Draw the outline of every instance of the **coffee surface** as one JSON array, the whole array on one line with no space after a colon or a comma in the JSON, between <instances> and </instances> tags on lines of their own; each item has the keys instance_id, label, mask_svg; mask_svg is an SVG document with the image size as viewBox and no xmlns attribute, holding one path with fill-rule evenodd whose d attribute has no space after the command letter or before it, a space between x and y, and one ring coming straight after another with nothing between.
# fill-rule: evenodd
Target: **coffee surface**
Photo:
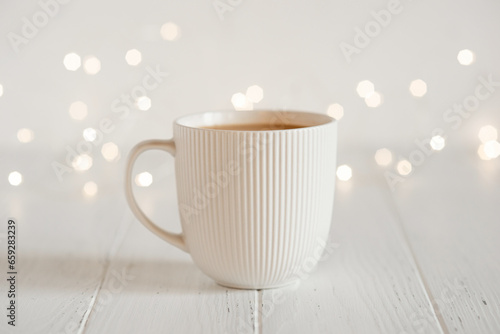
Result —
<instances>
[{"instance_id":1,"label":"coffee surface","mask_svg":"<svg viewBox=\"0 0 500 334\"><path fill-rule=\"evenodd\" d=\"M280 130L302 128L307 126L302 125L284 124L255 123L243 123L239 124L224 124L209 126L201 127L207 129L225 130L246 131L263 131Z\"/></svg>"}]
</instances>

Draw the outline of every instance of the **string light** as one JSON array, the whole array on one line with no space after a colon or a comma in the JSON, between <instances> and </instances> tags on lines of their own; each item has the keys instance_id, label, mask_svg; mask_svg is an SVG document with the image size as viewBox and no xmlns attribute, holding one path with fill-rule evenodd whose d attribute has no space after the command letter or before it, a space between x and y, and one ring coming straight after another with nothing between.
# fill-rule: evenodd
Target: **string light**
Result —
<instances>
[{"instance_id":1,"label":"string light","mask_svg":"<svg viewBox=\"0 0 500 334\"><path fill-rule=\"evenodd\" d=\"M69 110L70 117L76 120L82 120L86 117L88 112L87 107L87 106L84 102L80 101L76 101L71 104Z\"/></svg>"},{"instance_id":2,"label":"string light","mask_svg":"<svg viewBox=\"0 0 500 334\"><path fill-rule=\"evenodd\" d=\"M420 79L418 79L411 82L409 88L411 94L416 97L420 97L424 96L427 92L427 87L426 83L422 80Z\"/></svg>"},{"instance_id":3,"label":"string light","mask_svg":"<svg viewBox=\"0 0 500 334\"><path fill-rule=\"evenodd\" d=\"M94 75L101 71L101 63L99 59L94 56L90 56L86 58L84 62L84 69L86 73L90 75Z\"/></svg>"},{"instance_id":4,"label":"string light","mask_svg":"<svg viewBox=\"0 0 500 334\"><path fill-rule=\"evenodd\" d=\"M442 150L445 146L445 140L442 136L436 135L437 136L433 136L430 141L430 145L433 150L438 151Z\"/></svg>"},{"instance_id":5,"label":"string light","mask_svg":"<svg viewBox=\"0 0 500 334\"><path fill-rule=\"evenodd\" d=\"M239 92L232 95L231 101L236 111L237 110L253 110L253 103L247 99L247 98L244 93Z\"/></svg>"},{"instance_id":6,"label":"string light","mask_svg":"<svg viewBox=\"0 0 500 334\"><path fill-rule=\"evenodd\" d=\"M32 130L31 129L23 128L18 130L17 135L18 140L22 143L27 143L31 142L34 138L34 134Z\"/></svg>"},{"instance_id":7,"label":"string light","mask_svg":"<svg viewBox=\"0 0 500 334\"><path fill-rule=\"evenodd\" d=\"M249 101L255 103L259 103L263 98L263 90L260 86L256 85L255 85L248 87L248 88L246 92L246 96Z\"/></svg>"},{"instance_id":8,"label":"string light","mask_svg":"<svg viewBox=\"0 0 500 334\"><path fill-rule=\"evenodd\" d=\"M92 181L88 181L90 182L86 182L82 190L84 196L88 197L92 197L96 195L98 191L98 187L96 183Z\"/></svg>"},{"instance_id":9,"label":"string light","mask_svg":"<svg viewBox=\"0 0 500 334\"><path fill-rule=\"evenodd\" d=\"M498 133L496 128L490 125L486 125L486 126L481 127L479 131L478 136L481 142L484 143L491 141L496 141L498 138Z\"/></svg>"},{"instance_id":10,"label":"string light","mask_svg":"<svg viewBox=\"0 0 500 334\"><path fill-rule=\"evenodd\" d=\"M338 103L333 103L335 104L330 104L327 110L327 114L331 117L337 120L340 120L344 115L344 110L343 106Z\"/></svg>"},{"instance_id":11,"label":"string light","mask_svg":"<svg viewBox=\"0 0 500 334\"><path fill-rule=\"evenodd\" d=\"M115 160L119 158L119 151L118 147L115 143L111 142L110 142L103 144L103 145L101 149L101 153L105 159L106 160L110 162Z\"/></svg>"},{"instance_id":12,"label":"string light","mask_svg":"<svg viewBox=\"0 0 500 334\"><path fill-rule=\"evenodd\" d=\"M236 93L232 95L231 101L232 103L235 108L244 106L246 102L246 96L242 93Z\"/></svg>"},{"instance_id":13,"label":"string light","mask_svg":"<svg viewBox=\"0 0 500 334\"><path fill-rule=\"evenodd\" d=\"M494 159L500 156L500 144L499 142L495 140L496 141L489 141L483 144L483 149L486 156L490 159Z\"/></svg>"},{"instance_id":14,"label":"string light","mask_svg":"<svg viewBox=\"0 0 500 334\"><path fill-rule=\"evenodd\" d=\"M486 153L484 149L484 144L481 144L478 149L477 152L478 155L480 159L485 160L491 160L491 159Z\"/></svg>"},{"instance_id":15,"label":"string light","mask_svg":"<svg viewBox=\"0 0 500 334\"><path fill-rule=\"evenodd\" d=\"M73 159L72 164L73 168L78 171L85 171L91 168L93 163L93 159L87 154L80 154L82 155L77 156Z\"/></svg>"},{"instance_id":16,"label":"string light","mask_svg":"<svg viewBox=\"0 0 500 334\"><path fill-rule=\"evenodd\" d=\"M148 172L143 172L141 173L136 175L135 180L136 185L143 187L148 187L153 183L153 179L152 175Z\"/></svg>"},{"instance_id":17,"label":"string light","mask_svg":"<svg viewBox=\"0 0 500 334\"><path fill-rule=\"evenodd\" d=\"M166 40L170 41L174 41L179 38L180 34L180 29L176 24L171 22L167 22L161 26L160 33L163 39Z\"/></svg>"},{"instance_id":18,"label":"string light","mask_svg":"<svg viewBox=\"0 0 500 334\"><path fill-rule=\"evenodd\" d=\"M83 135L84 139L89 142L93 142L96 138L97 137L97 133L95 129L91 128L86 128L85 130L84 128Z\"/></svg>"},{"instance_id":19,"label":"string light","mask_svg":"<svg viewBox=\"0 0 500 334\"><path fill-rule=\"evenodd\" d=\"M132 66L136 66L141 63L142 59L142 55L141 52L136 49L130 49L132 50L128 50L125 57L127 64L128 64Z\"/></svg>"},{"instance_id":20,"label":"string light","mask_svg":"<svg viewBox=\"0 0 500 334\"><path fill-rule=\"evenodd\" d=\"M63 63L66 69L70 71L74 71L78 70L81 66L81 58L78 54L74 53L68 53L70 54L66 54L63 60Z\"/></svg>"},{"instance_id":21,"label":"string light","mask_svg":"<svg viewBox=\"0 0 500 334\"><path fill-rule=\"evenodd\" d=\"M371 81L367 80L362 80L364 81L359 82L357 86L356 90L358 94L361 98L365 98L369 96L371 94L375 92L375 88L373 83Z\"/></svg>"},{"instance_id":22,"label":"string light","mask_svg":"<svg viewBox=\"0 0 500 334\"><path fill-rule=\"evenodd\" d=\"M9 183L13 186L17 186L21 184L23 181L23 179L22 174L17 171L14 171L9 174L8 179Z\"/></svg>"},{"instance_id":23,"label":"string light","mask_svg":"<svg viewBox=\"0 0 500 334\"><path fill-rule=\"evenodd\" d=\"M339 180L343 181L347 181L351 179L352 177L352 168L347 165L340 165L342 166L338 166L336 174Z\"/></svg>"},{"instance_id":24,"label":"string light","mask_svg":"<svg viewBox=\"0 0 500 334\"><path fill-rule=\"evenodd\" d=\"M151 100L149 97L145 96L142 96L138 98L136 103L139 110L146 111L150 109L152 104L151 105Z\"/></svg>"},{"instance_id":25,"label":"string light","mask_svg":"<svg viewBox=\"0 0 500 334\"><path fill-rule=\"evenodd\" d=\"M467 66L471 64L475 61L475 56L473 52L471 50L467 49L464 49L458 52L457 58L458 62L462 65Z\"/></svg>"},{"instance_id":26,"label":"string light","mask_svg":"<svg viewBox=\"0 0 500 334\"><path fill-rule=\"evenodd\" d=\"M382 102L382 96L377 92L373 92L366 97L365 98L365 102L368 107L374 108L380 106Z\"/></svg>"},{"instance_id":27,"label":"string light","mask_svg":"<svg viewBox=\"0 0 500 334\"><path fill-rule=\"evenodd\" d=\"M482 160L489 160L497 158L500 154L500 143L497 141L498 137L498 132L496 128L491 125L487 125L480 128L478 135L479 138L482 143L479 147L477 152L479 156Z\"/></svg>"},{"instance_id":28,"label":"string light","mask_svg":"<svg viewBox=\"0 0 500 334\"><path fill-rule=\"evenodd\" d=\"M382 149L377 150L375 154L375 159L376 163L380 166L385 166L389 165L392 161L392 152L386 148L380 148Z\"/></svg>"},{"instance_id":29,"label":"string light","mask_svg":"<svg viewBox=\"0 0 500 334\"><path fill-rule=\"evenodd\" d=\"M399 161L396 168L399 174L403 176L409 175L412 171L412 167L411 163L407 160L403 160Z\"/></svg>"}]
</instances>

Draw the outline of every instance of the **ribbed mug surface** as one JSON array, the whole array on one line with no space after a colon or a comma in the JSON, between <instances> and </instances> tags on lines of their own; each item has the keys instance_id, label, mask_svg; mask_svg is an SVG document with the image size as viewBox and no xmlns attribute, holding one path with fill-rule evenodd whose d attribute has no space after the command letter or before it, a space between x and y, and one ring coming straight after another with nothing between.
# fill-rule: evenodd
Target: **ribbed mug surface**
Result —
<instances>
[{"instance_id":1,"label":"ribbed mug surface","mask_svg":"<svg viewBox=\"0 0 500 334\"><path fill-rule=\"evenodd\" d=\"M304 267L310 268L318 262L329 233L333 208L335 179L337 131L337 124L333 121L322 125L286 130L262 131L236 131L212 130L174 124L176 178L179 206L183 232L188 251L201 270L220 284L231 287L260 289L285 285L298 279Z\"/></svg>"}]
</instances>

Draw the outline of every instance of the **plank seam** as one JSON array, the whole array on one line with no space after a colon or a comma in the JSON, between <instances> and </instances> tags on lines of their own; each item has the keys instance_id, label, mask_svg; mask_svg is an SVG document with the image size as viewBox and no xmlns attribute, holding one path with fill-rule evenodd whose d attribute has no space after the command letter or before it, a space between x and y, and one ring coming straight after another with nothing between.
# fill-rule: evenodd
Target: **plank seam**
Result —
<instances>
[{"instance_id":1,"label":"plank seam","mask_svg":"<svg viewBox=\"0 0 500 334\"><path fill-rule=\"evenodd\" d=\"M254 308L256 313L255 312L254 319L254 334L260 334L261 332L262 321L261 317L262 313L262 290L254 290L255 296L255 304L256 304Z\"/></svg>"},{"instance_id":2,"label":"plank seam","mask_svg":"<svg viewBox=\"0 0 500 334\"><path fill-rule=\"evenodd\" d=\"M410 241L408 237L408 234L404 226L402 216L397 205L394 193L390 191L390 189L386 188L389 192L389 202L392 207L396 220L396 228L402 236L404 241L404 247L409 255L412 263L416 271L418 281L424 293L429 306L442 334L449 334L449 331L442 316L439 311L435 308L432 302L434 298L420 266L416 257Z\"/></svg>"},{"instance_id":3,"label":"plank seam","mask_svg":"<svg viewBox=\"0 0 500 334\"><path fill-rule=\"evenodd\" d=\"M95 290L90 302L88 308L83 316L79 326L77 334L83 334L86 328L86 324L88 323L88 320L96 302L101 289L104 282L107 276L108 271L109 267L109 263L110 262L106 261L105 268L102 275L101 274L101 279L98 285Z\"/></svg>"},{"instance_id":4,"label":"plank seam","mask_svg":"<svg viewBox=\"0 0 500 334\"><path fill-rule=\"evenodd\" d=\"M116 235L110 248L105 258L104 263L104 267L102 275L99 283L94 292L94 294L90 301L89 306L83 316L78 329L77 334L84 334L91 314L97 301L103 285L107 277L109 272L109 268L113 259L124 240L130 227L133 218L130 213L126 208L124 214L118 226Z\"/></svg>"}]
</instances>

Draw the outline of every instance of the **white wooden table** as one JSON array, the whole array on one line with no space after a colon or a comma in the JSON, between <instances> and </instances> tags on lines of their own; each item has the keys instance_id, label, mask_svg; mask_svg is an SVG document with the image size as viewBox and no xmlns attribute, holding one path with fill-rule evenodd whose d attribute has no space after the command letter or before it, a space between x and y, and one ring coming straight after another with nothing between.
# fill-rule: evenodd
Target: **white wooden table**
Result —
<instances>
[{"instance_id":1,"label":"white wooden table","mask_svg":"<svg viewBox=\"0 0 500 334\"><path fill-rule=\"evenodd\" d=\"M18 225L17 294L16 328L6 325L6 279L1 280L1 333L360 333L500 333L500 160L483 162L469 152L446 150L429 158L392 191L387 186L382 169L373 163L373 151L341 157L340 162L349 160L354 169L354 176L349 182L338 182L329 248L316 270L304 270L302 284L279 289L252 291L230 289L219 286L198 270L187 255L158 239L137 222L126 205L121 188L104 180L99 185L99 195L90 199L82 199L79 187L88 175L71 177L61 185L54 184L50 177L44 178L50 165L42 156L25 176L24 183L18 188L2 183L1 196L1 271L6 275L6 229L8 217L14 217ZM172 173L165 173L149 188L135 190L145 210L168 228L180 230ZM4 159L20 159L12 152L3 152ZM109 167L109 178L116 173Z\"/></svg>"}]
</instances>

